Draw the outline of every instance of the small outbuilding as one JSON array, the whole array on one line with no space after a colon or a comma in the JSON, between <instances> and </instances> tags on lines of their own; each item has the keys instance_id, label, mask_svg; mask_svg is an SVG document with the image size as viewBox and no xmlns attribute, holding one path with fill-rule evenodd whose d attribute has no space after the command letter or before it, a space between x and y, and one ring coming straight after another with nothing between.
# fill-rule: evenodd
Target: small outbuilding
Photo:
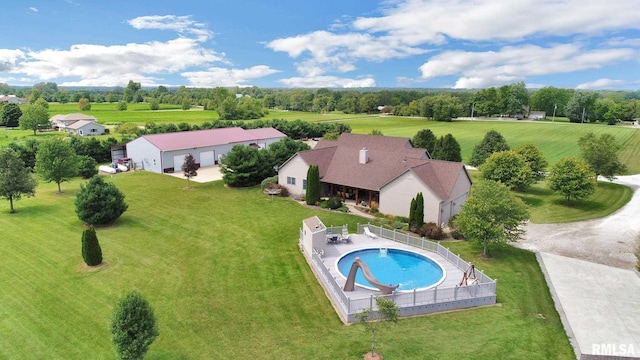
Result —
<instances>
[{"instance_id":1,"label":"small outbuilding","mask_svg":"<svg viewBox=\"0 0 640 360\"><path fill-rule=\"evenodd\" d=\"M159 173L172 173L180 170L186 156L191 153L199 167L213 166L218 164L219 160L236 145L254 146L263 149L287 136L274 128L262 128L246 130L238 127L214 129L145 135L126 144L126 156L131 158L136 168Z\"/></svg>"},{"instance_id":2,"label":"small outbuilding","mask_svg":"<svg viewBox=\"0 0 640 360\"><path fill-rule=\"evenodd\" d=\"M318 253L324 253L327 241L326 240L326 227L317 216L314 216L303 220L303 224L301 237L303 250L308 258L311 259L314 248Z\"/></svg>"}]
</instances>

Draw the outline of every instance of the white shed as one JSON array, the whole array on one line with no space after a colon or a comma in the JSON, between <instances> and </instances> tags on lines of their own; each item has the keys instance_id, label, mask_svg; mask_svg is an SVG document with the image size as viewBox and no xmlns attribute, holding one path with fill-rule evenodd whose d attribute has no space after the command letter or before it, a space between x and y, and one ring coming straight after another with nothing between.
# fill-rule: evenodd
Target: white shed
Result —
<instances>
[{"instance_id":1,"label":"white shed","mask_svg":"<svg viewBox=\"0 0 640 360\"><path fill-rule=\"evenodd\" d=\"M302 235L301 233L302 239L303 249L310 259L314 249L323 254L326 246L326 227L317 216L314 216L303 220Z\"/></svg>"}]
</instances>

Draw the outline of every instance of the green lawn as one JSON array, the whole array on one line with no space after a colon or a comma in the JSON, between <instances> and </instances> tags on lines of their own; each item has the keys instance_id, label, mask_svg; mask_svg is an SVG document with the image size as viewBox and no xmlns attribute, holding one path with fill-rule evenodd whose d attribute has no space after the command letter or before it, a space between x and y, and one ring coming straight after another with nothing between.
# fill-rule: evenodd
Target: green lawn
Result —
<instances>
[{"instance_id":1,"label":"green lawn","mask_svg":"<svg viewBox=\"0 0 640 360\"><path fill-rule=\"evenodd\" d=\"M181 190L187 182L169 176L139 172L115 175L111 180L126 194L129 209L115 225L97 230L107 266L88 271L82 264L80 242L83 226L74 214L73 203L80 181L62 184L64 194L55 194L55 184L40 184L36 197L16 202L18 214L8 215L8 201L0 202L0 225L3 235L0 244L0 358L15 359L52 358L77 359L114 359L108 329L112 310L118 299L129 290L139 290L155 309L161 334L148 353L147 359L360 359L370 346L370 337L357 325L345 326L340 321L297 246L298 231L304 218L317 214L327 225L349 223L352 230L363 219L350 215L306 208L288 199L276 198L272 200L257 189L228 189L220 182L197 184L189 191ZM488 260L477 257L482 249L465 242L455 242L447 245L498 281L498 306L438 314L401 320L399 324L379 334L378 349L388 359L498 359L570 359L574 356L533 253L509 247L492 249L495 258Z\"/></svg>"},{"instance_id":2,"label":"green lawn","mask_svg":"<svg viewBox=\"0 0 640 360\"><path fill-rule=\"evenodd\" d=\"M516 193L529 207L532 223L564 223L580 221L605 217L628 203L633 195L632 189L626 186L604 182L599 182L593 195L585 199L575 201L567 202L564 197L554 193L543 183L534 185L525 193Z\"/></svg>"}]
</instances>

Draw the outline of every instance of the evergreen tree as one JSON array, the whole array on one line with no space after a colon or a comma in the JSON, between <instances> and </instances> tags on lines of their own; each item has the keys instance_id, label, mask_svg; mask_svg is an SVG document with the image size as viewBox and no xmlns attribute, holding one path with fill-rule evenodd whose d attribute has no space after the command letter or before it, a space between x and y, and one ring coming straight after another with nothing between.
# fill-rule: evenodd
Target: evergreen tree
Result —
<instances>
[{"instance_id":1,"label":"evergreen tree","mask_svg":"<svg viewBox=\"0 0 640 360\"><path fill-rule=\"evenodd\" d=\"M483 164L488 157L495 152L511 150L510 149L503 136L498 132L494 130L490 130L490 131L486 133L482 141L474 147L471 159L469 163L472 166L477 167Z\"/></svg>"},{"instance_id":2,"label":"evergreen tree","mask_svg":"<svg viewBox=\"0 0 640 360\"><path fill-rule=\"evenodd\" d=\"M316 165L311 165L307 172L307 183L305 199L307 204L313 205L320 201L320 193L321 191L319 175L319 167Z\"/></svg>"},{"instance_id":3,"label":"evergreen tree","mask_svg":"<svg viewBox=\"0 0 640 360\"><path fill-rule=\"evenodd\" d=\"M417 203L415 198L412 198L411 203L410 201L409 221L409 229L415 229L416 223L416 207Z\"/></svg>"},{"instance_id":4,"label":"evergreen tree","mask_svg":"<svg viewBox=\"0 0 640 360\"><path fill-rule=\"evenodd\" d=\"M78 155L78 175L85 179L89 179L90 178L98 173L97 167L97 163L95 159L89 156L85 155Z\"/></svg>"},{"instance_id":5,"label":"evergreen tree","mask_svg":"<svg viewBox=\"0 0 640 360\"><path fill-rule=\"evenodd\" d=\"M414 213L416 228L419 229L424 223L424 200L422 192L419 192L416 197L416 202L415 215Z\"/></svg>"},{"instance_id":6,"label":"evergreen tree","mask_svg":"<svg viewBox=\"0 0 640 360\"><path fill-rule=\"evenodd\" d=\"M74 202L76 214L78 215L79 219L90 225L97 224L108 224L113 222L123 214L127 210L128 206L124 201L124 195L116 187L113 183L104 182L103 178L99 176L93 176L88 182L86 186L81 183L81 189L78 193Z\"/></svg>"},{"instance_id":7,"label":"evergreen tree","mask_svg":"<svg viewBox=\"0 0 640 360\"><path fill-rule=\"evenodd\" d=\"M430 129L425 129L418 131L412 140L412 142L414 147L419 148L426 149L433 158L433 152L436 141L436 137Z\"/></svg>"},{"instance_id":8,"label":"evergreen tree","mask_svg":"<svg viewBox=\"0 0 640 360\"><path fill-rule=\"evenodd\" d=\"M134 291L128 294L122 299L119 302L114 310L110 331L112 335L112 340L115 346L118 357L123 360L135 360L142 359L159 334L158 328L153 308L150 305L139 293Z\"/></svg>"},{"instance_id":9,"label":"evergreen tree","mask_svg":"<svg viewBox=\"0 0 640 360\"><path fill-rule=\"evenodd\" d=\"M84 262L89 266L96 266L102 263L102 253L94 227L90 226L89 228L83 231L82 236L82 254Z\"/></svg>"},{"instance_id":10,"label":"evergreen tree","mask_svg":"<svg viewBox=\"0 0 640 360\"><path fill-rule=\"evenodd\" d=\"M461 149L459 144L456 140L451 134L447 134L436 141L433 152L431 154L433 159L449 161L462 162Z\"/></svg>"}]
</instances>

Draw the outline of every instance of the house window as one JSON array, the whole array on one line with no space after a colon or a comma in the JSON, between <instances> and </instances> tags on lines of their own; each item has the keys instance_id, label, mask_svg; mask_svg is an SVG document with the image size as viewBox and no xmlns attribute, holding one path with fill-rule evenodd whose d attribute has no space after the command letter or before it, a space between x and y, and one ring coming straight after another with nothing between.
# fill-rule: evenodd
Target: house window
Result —
<instances>
[{"instance_id":1,"label":"house window","mask_svg":"<svg viewBox=\"0 0 640 360\"><path fill-rule=\"evenodd\" d=\"M287 184L290 185L295 185L296 183L296 179L293 177L287 177Z\"/></svg>"},{"instance_id":2,"label":"house window","mask_svg":"<svg viewBox=\"0 0 640 360\"><path fill-rule=\"evenodd\" d=\"M79 135L83 135L83 130L79 130Z\"/></svg>"},{"instance_id":3,"label":"house window","mask_svg":"<svg viewBox=\"0 0 640 360\"><path fill-rule=\"evenodd\" d=\"M303 179L303 183L302 187L303 185L302 189L305 190L306 190L307 186L307 179Z\"/></svg>"},{"instance_id":4,"label":"house window","mask_svg":"<svg viewBox=\"0 0 640 360\"><path fill-rule=\"evenodd\" d=\"M93 133L96 133L97 131L97 129L93 128L89 130Z\"/></svg>"},{"instance_id":5,"label":"house window","mask_svg":"<svg viewBox=\"0 0 640 360\"><path fill-rule=\"evenodd\" d=\"M156 166L156 159L153 159L153 166Z\"/></svg>"}]
</instances>

